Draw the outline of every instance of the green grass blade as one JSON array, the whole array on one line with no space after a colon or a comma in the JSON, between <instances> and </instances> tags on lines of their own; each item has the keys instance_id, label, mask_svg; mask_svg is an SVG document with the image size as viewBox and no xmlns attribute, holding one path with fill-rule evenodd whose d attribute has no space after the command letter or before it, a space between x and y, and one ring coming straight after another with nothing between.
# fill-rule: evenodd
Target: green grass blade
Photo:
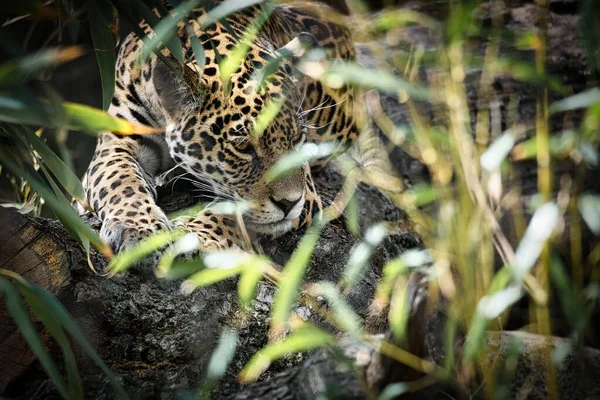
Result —
<instances>
[{"instance_id":1,"label":"green grass blade","mask_svg":"<svg viewBox=\"0 0 600 400\"><path fill-rule=\"evenodd\" d=\"M355 338L359 340L362 335L362 323L360 318L346 301L336 286L330 282L319 282L309 287L308 291L313 297L321 296L326 300L329 307L338 327L344 331L347 332Z\"/></svg>"},{"instance_id":2,"label":"green grass blade","mask_svg":"<svg viewBox=\"0 0 600 400\"><path fill-rule=\"evenodd\" d=\"M154 37L149 37L144 46L142 52L142 60L147 60L150 52L158 51L162 48L162 44L169 49L171 55L181 63L184 64L184 56L182 46L175 32L177 28L177 24L182 21L199 1L195 0L183 2L172 10L177 14L174 18L172 12L169 16L165 16L161 19L149 8L140 0L134 0L134 7L151 27L154 33Z\"/></svg>"},{"instance_id":3,"label":"green grass blade","mask_svg":"<svg viewBox=\"0 0 600 400\"><path fill-rule=\"evenodd\" d=\"M44 345L41 340L17 292L6 279L0 277L0 291L3 295L5 305L8 312L16 324L20 332L24 337L33 353L35 354L42 367L49 377L63 398L70 399L69 391L52 359L46 350Z\"/></svg>"},{"instance_id":4,"label":"green grass blade","mask_svg":"<svg viewBox=\"0 0 600 400\"><path fill-rule=\"evenodd\" d=\"M334 337L320 329L313 326L307 325L293 332L290 336L279 342L268 345L256 353L244 367L240 374L240 380L245 383L255 381L270 365L274 361L280 358L285 354L306 351L329 345L335 345L336 342Z\"/></svg>"},{"instance_id":5,"label":"green grass blade","mask_svg":"<svg viewBox=\"0 0 600 400\"><path fill-rule=\"evenodd\" d=\"M46 70L79 57L84 53L81 46L71 46L64 48L54 48L41 50L27 55L21 58L10 60L0 65L0 86L5 87L14 86L26 82L32 77Z\"/></svg>"},{"instance_id":6,"label":"green grass blade","mask_svg":"<svg viewBox=\"0 0 600 400\"><path fill-rule=\"evenodd\" d=\"M163 230L145 238L135 245L117 254L111 261L108 268L112 275L122 272L136 264L139 261L156 251L166 246L176 240L184 236L185 232L180 230L173 231Z\"/></svg>"},{"instance_id":7,"label":"green grass blade","mask_svg":"<svg viewBox=\"0 0 600 400\"><path fill-rule=\"evenodd\" d=\"M51 294L32 282L29 281L11 271L0 270L0 272L13 278L29 288L47 307L68 334L77 341L82 348L90 357L94 362L105 374L108 378L119 399L128 399L128 396L117 382L114 375L98 355L76 323L72 319L65 307Z\"/></svg>"},{"instance_id":8,"label":"green grass blade","mask_svg":"<svg viewBox=\"0 0 600 400\"><path fill-rule=\"evenodd\" d=\"M307 143L303 145L297 150L292 151L279 160L268 172L266 176L267 181L271 182L301 167L308 162L331 155L339 146L334 142L326 142L318 144L312 143ZM266 129L268 123L264 125Z\"/></svg>"},{"instance_id":9,"label":"green grass blade","mask_svg":"<svg viewBox=\"0 0 600 400\"><path fill-rule=\"evenodd\" d=\"M34 173L20 167L16 165L9 155L0 147L0 164L8 169L13 174L26 180L31 186L47 203L61 220L65 224L69 225L73 229L88 239L92 245L93 245L105 255L111 258L112 252L109 246L103 242L99 235L86 224L69 204L64 204L38 179Z\"/></svg>"},{"instance_id":10,"label":"green grass blade","mask_svg":"<svg viewBox=\"0 0 600 400\"><path fill-rule=\"evenodd\" d=\"M200 20L200 24L202 28L206 28L229 15L246 8L262 2L264 0L225 0L212 9Z\"/></svg>"},{"instance_id":11,"label":"green grass blade","mask_svg":"<svg viewBox=\"0 0 600 400\"><path fill-rule=\"evenodd\" d=\"M320 234L326 223L326 219L321 219L315 223L307 230L302 239L283 269L279 287L275 295L271 313L271 330L275 332L282 331L288 319L293 304L296 300L300 286L306 270L308 266Z\"/></svg>"},{"instance_id":12,"label":"green grass blade","mask_svg":"<svg viewBox=\"0 0 600 400\"><path fill-rule=\"evenodd\" d=\"M115 79L116 53L115 51L116 47L113 34L109 26L109 21L105 19L105 15L111 15L112 8L109 2L93 0L88 0L86 4L90 26L90 31L99 68L102 87L103 101L103 109L108 110L114 93ZM101 7L107 10L101 11Z\"/></svg>"},{"instance_id":13,"label":"green grass blade","mask_svg":"<svg viewBox=\"0 0 600 400\"><path fill-rule=\"evenodd\" d=\"M65 368L67 372L70 393L73 398L79 399L83 399L83 388L76 360L72 350L71 345L58 320L48 307L46 303L27 285L20 278L13 281L18 286L19 290L34 313L42 322L56 342L62 350L65 364Z\"/></svg>"},{"instance_id":14,"label":"green grass blade","mask_svg":"<svg viewBox=\"0 0 600 400\"><path fill-rule=\"evenodd\" d=\"M368 228L365 234L363 241L353 248L349 256L348 262L346 266L342 280L344 286L348 288L353 286L362 276L367 265L371 257L375 250L388 235L388 228L387 223L381 222Z\"/></svg>"},{"instance_id":15,"label":"green grass blade","mask_svg":"<svg viewBox=\"0 0 600 400\"><path fill-rule=\"evenodd\" d=\"M204 381L196 396L197 399L205 399L210 398L210 393L218 381L226 372L227 368L233 359L238 345L238 335L234 330L226 329L221 335L216 348L211 356Z\"/></svg>"},{"instance_id":16,"label":"green grass blade","mask_svg":"<svg viewBox=\"0 0 600 400\"><path fill-rule=\"evenodd\" d=\"M41 159L65 190L75 199L81 200L85 197L83 188L81 182L71 170L48 146L48 145L29 128L25 126L8 126L3 123L5 131L14 136L18 136L31 145L34 150L39 154Z\"/></svg>"}]
</instances>

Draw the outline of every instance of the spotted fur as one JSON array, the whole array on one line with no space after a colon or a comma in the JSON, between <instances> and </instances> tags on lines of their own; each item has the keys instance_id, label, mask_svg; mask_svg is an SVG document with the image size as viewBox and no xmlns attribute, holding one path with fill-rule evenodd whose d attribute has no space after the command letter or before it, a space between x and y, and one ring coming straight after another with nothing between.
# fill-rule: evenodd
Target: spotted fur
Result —
<instances>
[{"instance_id":1,"label":"spotted fur","mask_svg":"<svg viewBox=\"0 0 600 400\"><path fill-rule=\"evenodd\" d=\"M276 6L252 43L240 69L232 74L229 83L222 81L219 64L238 46L248 26L270 6L264 3L246 9L203 30L199 24L206 12L197 9L189 23L205 49L204 68L199 75L197 60L191 58L184 66L175 61L166 49L162 51L167 63L152 54L148 62L141 61L143 43L132 33L121 45L117 62L115 94L108 113L128 120L165 129L163 134L141 137L125 137L107 133L102 134L85 179L86 194L91 207L102 222L101 235L118 251L135 243L151 233L171 227L165 214L156 204L156 188L181 170L186 172L199 188L210 189L217 199L249 199L254 207L244 215L245 227L251 231L266 234L280 234L309 223L313 212L321 209L321 202L315 190L309 165L270 184L264 175L282 157L304 142L338 141L343 144L354 141L358 133L354 91L348 88L332 89L296 73L293 58L283 60L266 85L257 88L257 73L287 49L311 39L333 59L349 60L354 58L354 49L348 29L324 18L330 11L326 6L316 3L285 4ZM182 226L197 234L206 249L228 248L240 246L240 228L226 216L213 214L209 209ZM271 101L280 101L282 105L276 117L261 134L253 134L257 116ZM185 34L185 24L180 24L177 34L187 55L192 55L190 38ZM150 28L143 22L140 26L149 34Z\"/></svg>"}]
</instances>

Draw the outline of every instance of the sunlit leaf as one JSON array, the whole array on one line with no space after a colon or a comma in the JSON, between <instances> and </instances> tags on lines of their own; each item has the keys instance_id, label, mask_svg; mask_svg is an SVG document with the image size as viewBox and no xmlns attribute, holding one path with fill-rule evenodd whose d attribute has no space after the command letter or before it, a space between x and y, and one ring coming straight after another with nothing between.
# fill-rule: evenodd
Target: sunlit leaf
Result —
<instances>
[{"instance_id":1,"label":"sunlit leaf","mask_svg":"<svg viewBox=\"0 0 600 400\"><path fill-rule=\"evenodd\" d=\"M478 304L478 311L487 319L493 319L498 317L503 312L519 300L523 296L523 291L521 286L514 285L494 293L492 295L483 297Z\"/></svg>"},{"instance_id":2,"label":"sunlit leaf","mask_svg":"<svg viewBox=\"0 0 600 400\"><path fill-rule=\"evenodd\" d=\"M360 318L346 301L335 285L329 282L319 282L310 285L308 291L312 296L317 297L322 296L325 300L330 308L330 312L339 328L344 331L347 332L356 338L360 338L362 333L362 324Z\"/></svg>"},{"instance_id":3,"label":"sunlit leaf","mask_svg":"<svg viewBox=\"0 0 600 400\"><path fill-rule=\"evenodd\" d=\"M238 294L241 302L248 308L255 296L258 285L263 276L265 266L269 259L263 260L258 258L253 262L248 264L241 275L238 285Z\"/></svg>"},{"instance_id":4,"label":"sunlit leaf","mask_svg":"<svg viewBox=\"0 0 600 400\"><path fill-rule=\"evenodd\" d=\"M157 266L156 273L157 277L162 277L167 276L176 258L181 255L190 253L196 250L200 245L200 239L195 233L188 233L174 242L168 249L164 251Z\"/></svg>"},{"instance_id":5,"label":"sunlit leaf","mask_svg":"<svg viewBox=\"0 0 600 400\"><path fill-rule=\"evenodd\" d=\"M377 400L393 400L397 398L403 394L409 392L409 387L407 383L394 383L386 386L384 390L381 392L377 398Z\"/></svg>"},{"instance_id":6,"label":"sunlit leaf","mask_svg":"<svg viewBox=\"0 0 600 400\"><path fill-rule=\"evenodd\" d=\"M305 326L298 329L285 339L279 342L270 344L257 352L244 367L240 374L240 380L245 383L255 381L270 365L274 361L286 354L305 351L329 345L334 345L336 342L334 337L318 328L311 326Z\"/></svg>"},{"instance_id":7,"label":"sunlit leaf","mask_svg":"<svg viewBox=\"0 0 600 400\"><path fill-rule=\"evenodd\" d=\"M359 236L360 232L359 219L358 200L355 192L354 194L348 203L344 212L344 219L345 217L346 226L349 231L355 238Z\"/></svg>"},{"instance_id":8,"label":"sunlit leaf","mask_svg":"<svg viewBox=\"0 0 600 400\"><path fill-rule=\"evenodd\" d=\"M225 374L227 367L233 358L238 342L238 336L236 332L231 330L225 330L221 336L218 344L212 356L207 369L207 375L211 377L220 378Z\"/></svg>"},{"instance_id":9,"label":"sunlit leaf","mask_svg":"<svg viewBox=\"0 0 600 400\"><path fill-rule=\"evenodd\" d=\"M287 174L300 168L308 162L331 155L339 146L334 142L326 142L318 144L312 143L307 143L303 145L298 149L291 152L282 158L271 168L267 174L267 180L270 182L275 180Z\"/></svg>"},{"instance_id":10,"label":"sunlit leaf","mask_svg":"<svg viewBox=\"0 0 600 400\"><path fill-rule=\"evenodd\" d=\"M264 132L279 112L283 104L283 99L271 99L261 110L255 120L254 126L252 130L252 134L255 138L259 138Z\"/></svg>"},{"instance_id":11,"label":"sunlit leaf","mask_svg":"<svg viewBox=\"0 0 600 400\"><path fill-rule=\"evenodd\" d=\"M302 238L302 239L283 269L279 287L275 294L274 301L271 312L271 329L276 332L281 331L288 319L293 304L296 300L299 288L313 253L319 236L325 224L325 220L322 219L311 225Z\"/></svg>"},{"instance_id":12,"label":"sunlit leaf","mask_svg":"<svg viewBox=\"0 0 600 400\"><path fill-rule=\"evenodd\" d=\"M600 102L600 88L593 88L557 101L550 105L549 110L550 113L554 113L568 111L582 108L586 108L596 104Z\"/></svg>"},{"instance_id":13,"label":"sunlit leaf","mask_svg":"<svg viewBox=\"0 0 600 400\"><path fill-rule=\"evenodd\" d=\"M225 0L212 9L199 20L202 28L206 28L229 15L246 8L262 2L262 0Z\"/></svg>"},{"instance_id":14,"label":"sunlit leaf","mask_svg":"<svg viewBox=\"0 0 600 400\"><path fill-rule=\"evenodd\" d=\"M508 154L513 147L515 142L514 136L512 132L506 132L492 143L486 151L481 156L480 161L482 168L490 172L497 170Z\"/></svg>"},{"instance_id":15,"label":"sunlit leaf","mask_svg":"<svg viewBox=\"0 0 600 400\"><path fill-rule=\"evenodd\" d=\"M163 230L145 238L135 245L127 249L122 251L112 259L108 267L109 270L113 275L123 271L132 266L154 252L164 247L185 235L185 232L181 230L176 230L172 231L168 230Z\"/></svg>"},{"instance_id":16,"label":"sunlit leaf","mask_svg":"<svg viewBox=\"0 0 600 400\"><path fill-rule=\"evenodd\" d=\"M401 275L395 281L393 286L388 315L389 316L390 328L395 338L399 343L403 343L406 337L406 332L410 308L408 293L408 280Z\"/></svg>"},{"instance_id":17,"label":"sunlit leaf","mask_svg":"<svg viewBox=\"0 0 600 400\"><path fill-rule=\"evenodd\" d=\"M513 266L515 275L518 279L522 279L533 266L540 254L546 242L553 232L559 220L560 216L558 206L554 203L546 203L538 208L534 214L520 243L516 251L514 264Z\"/></svg>"},{"instance_id":18,"label":"sunlit leaf","mask_svg":"<svg viewBox=\"0 0 600 400\"><path fill-rule=\"evenodd\" d=\"M208 253L203 257L202 262L206 268L194 274L182 283L181 290L183 294L188 294L197 288L211 285L229 278L236 276L247 269L252 268L252 264L264 262L263 258L252 254L237 250L227 250Z\"/></svg>"},{"instance_id":19,"label":"sunlit leaf","mask_svg":"<svg viewBox=\"0 0 600 400\"><path fill-rule=\"evenodd\" d=\"M439 194L439 190L435 187L431 185L423 183L419 183L406 190L401 194L402 204L404 207L408 207L412 208L424 206L433 202L438 198Z\"/></svg>"},{"instance_id":20,"label":"sunlit leaf","mask_svg":"<svg viewBox=\"0 0 600 400\"><path fill-rule=\"evenodd\" d=\"M31 107L31 102L17 97L13 97L4 93L0 93L0 121L30 125L45 126L73 130L77 130L89 133L96 134L105 131L109 131L123 135L140 134L148 134L162 132L162 129L138 124L133 124L127 120L111 116L100 110L82 104L63 102L61 111L63 111L66 119L64 122L54 120L50 114L48 121L42 113L32 112ZM45 112L52 111L46 108Z\"/></svg>"},{"instance_id":21,"label":"sunlit leaf","mask_svg":"<svg viewBox=\"0 0 600 400\"><path fill-rule=\"evenodd\" d=\"M579 208L582 216L588 226L593 233L600 236L600 195L586 194L580 197L579 204Z\"/></svg>"},{"instance_id":22,"label":"sunlit leaf","mask_svg":"<svg viewBox=\"0 0 600 400\"><path fill-rule=\"evenodd\" d=\"M388 226L386 222L381 222L368 228L365 234L363 241L356 246L351 250L347 264L345 268L342 280L343 284L347 287L351 287L361 278L368 263L368 262L375 250L387 236L388 232Z\"/></svg>"},{"instance_id":23,"label":"sunlit leaf","mask_svg":"<svg viewBox=\"0 0 600 400\"><path fill-rule=\"evenodd\" d=\"M346 84L356 85L360 87L376 89L385 93L394 94L401 92L407 93L417 99L428 100L429 96L427 89L418 86L401 78L397 75L381 70L368 69L357 64L336 62L324 70L318 77L326 85L335 88L339 88ZM311 64L305 63L300 69L310 76L315 74L305 70L311 68Z\"/></svg>"},{"instance_id":24,"label":"sunlit leaf","mask_svg":"<svg viewBox=\"0 0 600 400\"><path fill-rule=\"evenodd\" d=\"M571 152L576 147L579 135L573 131L565 131L560 134L551 136L549 139L550 154L559 158L566 158ZM518 144L514 147L512 152L514 160L518 160L531 159L537 157L537 139L535 136Z\"/></svg>"}]
</instances>

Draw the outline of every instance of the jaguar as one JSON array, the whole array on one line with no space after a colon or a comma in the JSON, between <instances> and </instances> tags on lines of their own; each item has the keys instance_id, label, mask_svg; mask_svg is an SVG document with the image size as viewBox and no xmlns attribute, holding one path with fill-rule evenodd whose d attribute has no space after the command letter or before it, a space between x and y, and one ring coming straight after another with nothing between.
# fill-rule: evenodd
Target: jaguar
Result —
<instances>
[{"instance_id":1,"label":"jaguar","mask_svg":"<svg viewBox=\"0 0 600 400\"><path fill-rule=\"evenodd\" d=\"M275 236L309 224L314 214L322 210L322 203L315 189L309 164L274 181L268 179L268 171L283 157L305 143L335 142L343 146L353 144L360 130L355 89L344 85L325 85L312 74L299 72L298 61L310 48L321 48L327 59L336 62L354 60L355 52L352 37L346 26L333 18L330 7L317 3L293 3L274 5L269 2L260 2L217 21L207 22L211 15L206 9L195 9L188 18L177 25L176 36L180 41L185 55L185 62L179 62L166 47L157 54L144 54L144 42L133 32L121 44L117 59L114 95L108 113L113 116L161 129L159 134L127 136L106 132L99 136L95 153L83 180L88 207L101 222L100 235L116 252L129 247L155 232L174 227L157 203L157 188L179 171L183 171L200 187L211 190L215 199L233 200L246 199L252 206L243 216L243 230L238 219L217 213L210 207L178 225L197 235L204 250L241 247L242 231ZM222 72L224 60L232 59L235 52L244 56L236 70L224 76ZM275 118L261 127L261 115L269 107L276 110ZM193 50L195 38L204 48L202 61ZM141 22L140 26L150 38L154 35L148 23ZM257 26L255 37L248 37L249 27ZM247 52L238 52L243 45ZM267 80L264 72L270 68Z\"/></svg>"}]
</instances>

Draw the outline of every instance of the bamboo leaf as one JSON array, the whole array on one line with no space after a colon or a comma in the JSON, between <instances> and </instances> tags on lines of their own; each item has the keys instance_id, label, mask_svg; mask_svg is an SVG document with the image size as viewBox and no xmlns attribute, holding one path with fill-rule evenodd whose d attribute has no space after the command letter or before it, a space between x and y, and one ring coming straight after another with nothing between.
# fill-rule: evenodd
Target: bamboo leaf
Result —
<instances>
[{"instance_id":1,"label":"bamboo leaf","mask_svg":"<svg viewBox=\"0 0 600 400\"><path fill-rule=\"evenodd\" d=\"M579 208L582 216L588 226L592 232L596 235L600 235L600 195L586 194L580 197L579 204Z\"/></svg>"},{"instance_id":2,"label":"bamboo leaf","mask_svg":"<svg viewBox=\"0 0 600 400\"><path fill-rule=\"evenodd\" d=\"M216 348L212 354L209 362L205 379L202 386L198 392L196 398L201 399L210 398L210 393L220 378L225 375L227 368L233 359L238 345L238 334L233 330L227 329L222 333Z\"/></svg>"},{"instance_id":3,"label":"bamboo leaf","mask_svg":"<svg viewBox=\"0 0 600 400\"><path fill-rule=\"evenodd\" d=\"M83 388L76 361L69 341L56 317L47 306L28 285L24 284L22 280L17 279L12 281L18 285L19 290L34 313L42 322L56 342L61 347L66 368L71 396L78 399L83 398Z\"/></svg>"},{"instance_id":4,"label":"bamboo leaf","mask_svg":"<svg viewBox=\"0 0 600 400\"><path fill-rule=\"evenodd\" d=\"M16 324L20 332L27 342L30 348L53 383L63 398L68 399L70 398L68 389L63 381L57 368L41 340L17 292L6 279L0 277L0 291L3 295L4 303L8 312Z\"/></svg>"},{"instance_id":5,"label":"bamboo leaf","mask_svg":"<svg viewBox=\"0 0 600 400\"><path fill-rule=\"evenodd\" d=\"M342 281L345 287L350 288L361 278L363 274L368 262L375 250L388 235L388 228L387 223L382 222L369 227L365 234L363 241L353 248L350 253L347 265L346 264Z\"/></svg>"},{"instance_id":6,"label":"bamboo leaf","mask_svg":"<svg viewBox=\"0 0 600 400\"><path fill-rule=\"evenodd\" d=\"M240 380L244 383L255 381L270 365L274 361L286 354L305 351L329 345L335 345L336 342L334 337L318 328L311 326L304 326L294 332L282 341L268 345L256 353L244 367L240 374Z\"/></svg>"},{"instance_id":7,"label":"bamboo leaf","mask_svg":"<svg viewBox=\"0 0 600 400\"><path fill-rule=\"evenodd\" d=\"M32 112L32 100L0 92L0 121L29 125L46 126L71 130L83 131L88 133L97 134L104 131L109 131L123 135L159 133L164 130L138 124L133 124L122 118L113 117L101 110L81 104L66 102L59 106L65 117L65 121L59 121L55 114L48 115L52 110L48 109L48 102L41 102L43 112Z\"/></svg>"},{"instance_id":8,"label":"bamboo leaf","mask_svg":"<svg viewBox=\"0 0 600 400\"><path fill-rule=\"evenodd\" d=\"M79 216L69 204L63 204L36 176L36 174L31 172L16 165L8 154L0 147L0 164L8 169L13 174L26 180L36 192L38 192L61 220L65 224L76 230L81 235L85 237L99 250L108 257L112 257L112 252L109 246L105 244L99 236L97 232L93 231Z\"/></svg>"},{"instance_id":9,"label":"bamboo leaf","mask_svg":"<svg viewBox=\"0 0 600 400\"><path fill-rule=\"evenodd\" d=\"M335 285L329 282L319 282L314 284L313 284L308 288L308 292L314 297L321 296L326 300L336 322L337 326L357 339L361 338L362 332L362 325L360 317L356 314L350 306L345 300Z\"/></svg>"},{"instance_id":10,"label":"bamboo leaf","mask_svg":"<svg viewBox=\"0 0 600 400\"><path fill-rule=\"evenodd\" d=\"M246 8L262 2L262 0L225 0L212 9L199 20L200 24L202 28L206 28L229 15Z\"/></svg>"},{"instance_id":11,"label":"bamboo leaf","mask_svg":"<svg viewBox=\"0 0 600 400\"><path fill-rule=\"evenodd\" d=\"M103 102L103 109L108 110L114 93L116 57L115 52L116 46L113 34L109 26L109 21L105 20L105 15L112 15L112 7L108 1L104 1L88 0L86 4L90 26L90 31L99 68L102 86ZM105 9L103 13L101 7Z\"/></svg>"},{"instance_id":12,"label":"bamboo leaf","mask_svg":"<svg viewBox=\"0 0 600 400\"><path fill-rule=\"evenodd\" d=\"M57 179L64 189L74 198L80 200L84 199L84 191L81 182L71 170L48 146L44 141L29 128L25 126L10 126L4 125L4 130L15 137L19 137L31 145L34 150L38 153L42 161Z\"/></svg>"},{"instance_id":13,"label":"bamboo leaf","mask_svg":"<svg viewBox=\"0 0 600 400\"><path fill-rule=\"evenodd\" d=\"M184 236L185 232L178 230L173 231L163 230L145 238L135 245L117 254L111 261L108 268L112 275L119 273L134 265L138 261L178 239Z\"/></svg>"},{"instance_id":14,"label":"bamboo leaf","mask_svg":"<svg viewBox=\"0 0 600 400\"><path fill-rule=\"evenodd\" d=\"M302 239L283 269L279 287L275 295L274 301L271 312L271 331L278 332L282 330L288 319L293 304L297 297L300 285L311 258L319 236L325 224L325 219L321 219L309 227Z\"/></svg>"},{"instance_id":15,"label":"bamboo leaf","mask_svg":"<svg viewBox=\"0 0 600 400\"><path fill-rule=\"evenodd\" d=\"M142 60L147 60L150 53L161 48L161 43L164 43L171 53L180 63L184 64L184 56L181 44L177 37L176 32L179 23L183 21L196 5L200 3L200 0L195 0L185 1L173 8L171 12L160 20L138 0L136 0L137 7L147 21L152 27L154 33L145 44L142 50Z\"/></svg>"},{"instance_id":16,"label":"bamboo leaf","mask_svg":"<svg viewBox=\"0 0 600 400\"><path fill-rule=\"evenodd\" d=\"M20 58L8 61L0 65L0 86L14 86L25 82L35 75L45 70L67 62L77 58L84 54L83 46L70 46L65 48L54 48L37 51Z\"/></svg>"},{"instance_id":17,"label":"bamboo leaf","mask_svg":"<svg viewBox=\"0 0 600 400\"><path fill-rule=\"evenodd\" d=\"M0 272L10 276L29 288L36 295L37 295L55 317L57 321L60 321L61 325L68 334L77 341L86 353L103 372L107 376L112 387L119 399L127 399L129 398L123 389L117 382L113 373L102 360L87 340L84 334L72 319L65 307L52 295L35 284L25 279L11 271L0 270Z\"/></svg>"},{"instance_id":18,"label":"bamboo leaf","mask_svg":"<svg viewBox=\"0 0 600 400\"><path fill-rule=\"evenodd\" d=\"M326 142L324 143L307 143L303 145L297 150L290 152L277 162L268 172L266 178L269 183L301 167L306 163L332 154L339 146L334 142Z\"/></svg>"}]
</instances>

